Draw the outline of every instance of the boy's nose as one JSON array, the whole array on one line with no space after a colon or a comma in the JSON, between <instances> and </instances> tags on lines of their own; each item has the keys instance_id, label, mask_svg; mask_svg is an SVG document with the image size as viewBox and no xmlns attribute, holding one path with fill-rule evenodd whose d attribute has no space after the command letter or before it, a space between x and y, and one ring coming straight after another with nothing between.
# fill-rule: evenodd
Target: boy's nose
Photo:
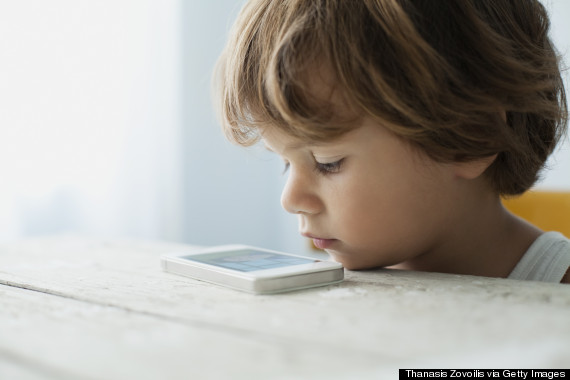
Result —
<instances>
[{"instance_id":1,"label":"boy's nose","mask_svg":"<svg viewBox=\"0 0 570 380\"><path fill-rule=\"evenodd\" d=\"M309 180L303 178L303 176L298 174L291 170L290 174L281 196L281 203L283 208L288 212L294 214L304 214L311 215L320 213L323 207L323 203Z\"/></svg>"}]
</instances>

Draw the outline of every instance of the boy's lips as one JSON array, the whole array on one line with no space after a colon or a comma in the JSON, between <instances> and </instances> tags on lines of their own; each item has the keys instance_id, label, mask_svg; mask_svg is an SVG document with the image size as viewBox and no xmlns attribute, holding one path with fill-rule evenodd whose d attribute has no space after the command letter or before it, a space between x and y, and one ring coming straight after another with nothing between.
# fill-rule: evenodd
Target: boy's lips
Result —
<instances>
[{"instance_id":1,"label":"boy's lips","mask_svg":"<svg viewBox=\"0 0 570 380\"><path fill-rule=\"evenodd\" d=\"M334 239L326 239L314 238L313 240L313 244L318 248L324 250L328 248L338 240Z\"/></svg>"},{"instance_id":2,"label":"boy's lips","mask_svg":"<svg viewBox=\"0 0 570 380\"><path fill-rule=\"evenodd\" d=\"M310 238L313 240L313 244L318 248L324 250L328 248L337 241L337 239L333 239L323 238L317 237L311 234L305 233L301 234L305 237Z\"/></svg>"}]
</instances>

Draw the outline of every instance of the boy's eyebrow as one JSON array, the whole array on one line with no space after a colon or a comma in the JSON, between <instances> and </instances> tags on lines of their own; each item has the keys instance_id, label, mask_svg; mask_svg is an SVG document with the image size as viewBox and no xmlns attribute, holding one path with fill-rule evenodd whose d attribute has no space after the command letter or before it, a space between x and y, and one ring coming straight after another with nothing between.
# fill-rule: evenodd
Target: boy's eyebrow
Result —
<instances>
[{"instance_id":1,"label":"boy's eyebrow","mask_svg":"<svg viewBox=\"0 0 570 380\"><path fill-rule=\"evenodd\" d=\"M307 146L312 145L319 145L317 144L311 144L304 142L300 142L298 143L293 143L288 145L284 147L283 151L286 152L290 150L294 150L307 147ZM273 149L272 149L264 142L263 144L266 150L275 153Z\"/></svg>"}]
</instances>

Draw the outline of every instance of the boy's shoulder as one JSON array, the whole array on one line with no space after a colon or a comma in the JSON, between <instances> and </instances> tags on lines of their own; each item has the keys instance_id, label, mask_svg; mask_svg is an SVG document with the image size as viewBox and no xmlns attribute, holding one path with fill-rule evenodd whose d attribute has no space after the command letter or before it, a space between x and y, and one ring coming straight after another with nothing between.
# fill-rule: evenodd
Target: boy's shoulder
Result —
<instances>
[{"instance_id":1,"label":"boy's shoulder","mask_svg":"<svg viewBox=\"0 0 570 380\"><path fill-rule=\"evenodd\" d=\"M561 233L553 231L549 231L544 233L537 238L525 253L509 276L510 279L530 280L559 283L570 283L570 240Z\"/></svg>"}]
</instances>

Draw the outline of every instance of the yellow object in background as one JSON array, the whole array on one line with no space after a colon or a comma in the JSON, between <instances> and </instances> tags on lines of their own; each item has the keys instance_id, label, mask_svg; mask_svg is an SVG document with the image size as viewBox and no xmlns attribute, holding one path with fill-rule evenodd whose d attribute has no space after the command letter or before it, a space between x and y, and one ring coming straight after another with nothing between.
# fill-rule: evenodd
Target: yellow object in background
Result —
<instances>
[{"instance_id":1,"label":"yellow object in background","mask_svg":"<svg viewBox=\"0 0 570 380\"><path fill-rule=\"evenodd\" d=\"M545 231L557 231L563 233L566 237L570 238L570 192L540 191L529 191L518 197L507 199L503 199L503 204L508 210L535 225Z\"/></svg>"}]
</instances>

